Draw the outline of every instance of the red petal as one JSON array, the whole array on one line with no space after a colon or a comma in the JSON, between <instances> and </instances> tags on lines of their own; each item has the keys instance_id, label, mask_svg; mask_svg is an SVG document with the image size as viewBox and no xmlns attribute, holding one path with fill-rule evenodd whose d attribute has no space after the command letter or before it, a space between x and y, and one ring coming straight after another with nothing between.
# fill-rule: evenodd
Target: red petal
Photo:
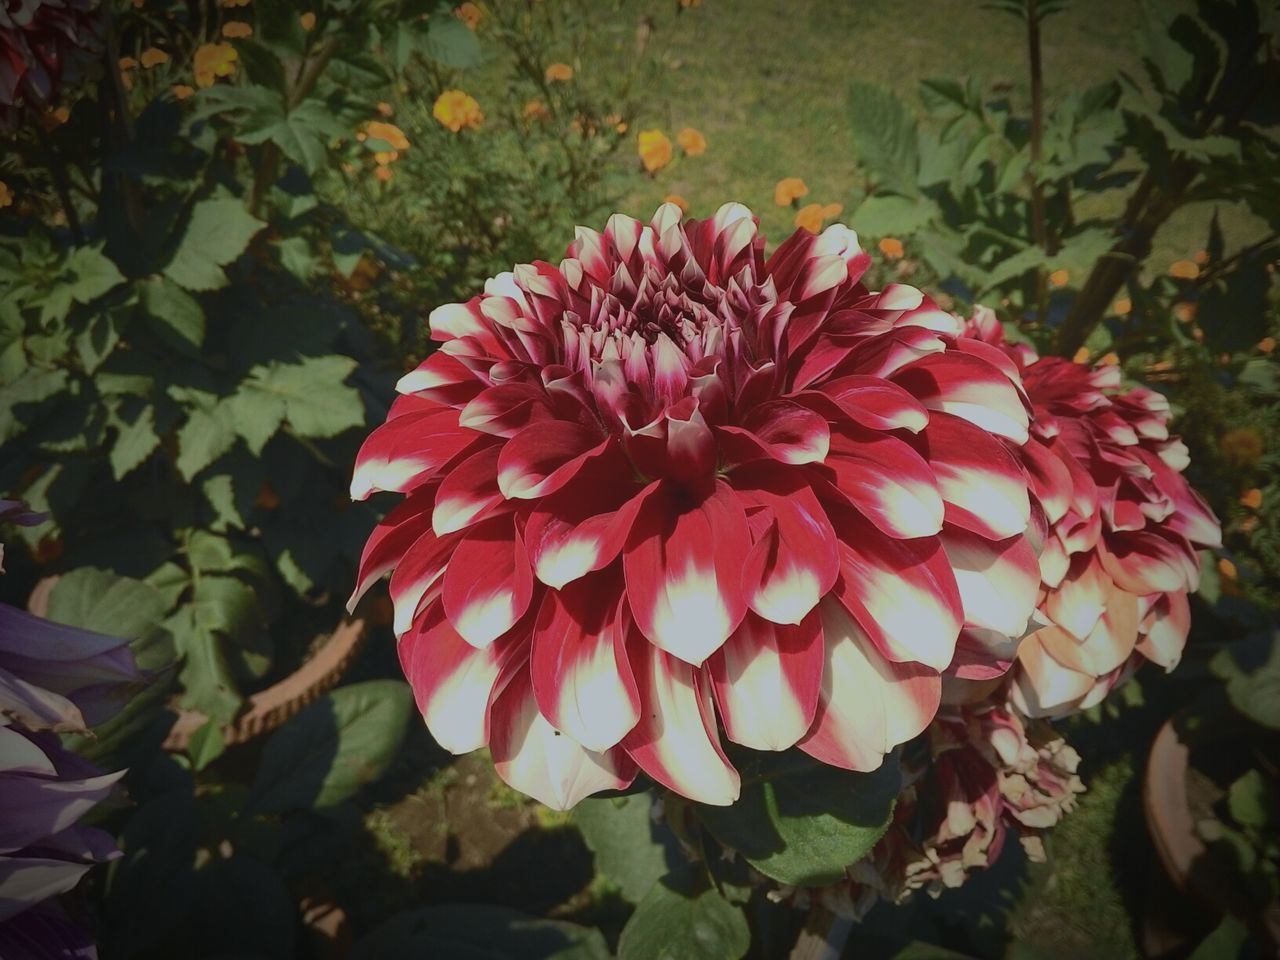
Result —
<instances>
[{"instance_id":1,"label":"red petal","mask_svg":"<svg viewBox=\"0 0 1280 960\"><path fill-rule=\"evenodd\" d=\"M477 646L485 646L510 629L530 606L534 583L522 540L511 516L507 515L484 521L470 529L449 560L443 583L443 603L446 614L457 631L469 642Z\"/></svg>"},{"instance_id":2,"label":"red petal","mask_svg":"<svg viewBox=\"0 0 1280 960\"><path fill-rule=\"evenodd\" d=\"M505 498L534 499L551 494L570 480L590 457L601 455L609 446L610 440L602 441L598 432L574 422L564 421L550 421L530 426L519 433L504 446L499 461L498 484Z\"/></svg>"}]
</instances>

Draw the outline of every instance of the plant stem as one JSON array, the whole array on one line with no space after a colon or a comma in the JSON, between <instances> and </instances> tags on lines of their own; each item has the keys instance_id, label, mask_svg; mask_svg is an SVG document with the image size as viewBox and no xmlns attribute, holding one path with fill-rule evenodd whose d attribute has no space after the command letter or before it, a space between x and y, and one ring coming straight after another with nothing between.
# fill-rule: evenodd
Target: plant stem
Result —
<instances>
[{"instance_id":1,"label":"plant stem","mask_svg":"<svg viewBox=\"0 0 1280 960\"><path fill-rule=\"evenodd\" d=\"M1030 149L1030 165L1027 175L1030 188L1030 214L1033 239L1047 257L1053 253L1047 222L1043 184L1039 178L1043 152L1044 105L1043 100L1043 71L1039 13L1036 0L1027 0L1026 15L1030 79L1031 112ZM1048 307L1049 281L1047 266L1042 264L1036 272L1036 320L1041 323L1045 322Z\"/></svg>"},{"instance_id":2,"label":"plant stem","mask_svg":"<svg viewBox=\"0 0 1280 960\"><path fill-rule=\"evenodd\" d=\"M811 905L802 931L790 955L789 960L839 960L852 929L853 921L835 915L816 902Z\"/></svg>"}]
</instances>

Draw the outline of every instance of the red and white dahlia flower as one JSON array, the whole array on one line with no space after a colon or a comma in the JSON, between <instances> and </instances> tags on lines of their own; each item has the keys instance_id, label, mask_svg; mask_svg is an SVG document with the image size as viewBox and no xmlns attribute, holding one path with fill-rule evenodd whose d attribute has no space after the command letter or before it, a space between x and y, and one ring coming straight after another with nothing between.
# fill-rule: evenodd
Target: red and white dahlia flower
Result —
<instances>
[{"instance_id":1,"label":"red and white dahlia flower","mask_svg":"<svg viewBox=\"0 0 1280 960\"><path fill-rule=\"evenodd\" d=\"M1019 643L1010 692L1011 701L1027 716L1061 715L1096 703L1146 659L1170 670L1178 664L1189 628L1188 594L1198 587L1200 572L1198 549L1222 546L1219 520L1181 474L1188 464L1187 447L1169 433L1170 407L1164 396L1145 388L1122 390L1119 367L1104 365L1091 367L1055 357L1039 358L1030 347L1005 343L1002 329L991 312L980 308L967 325L967 335L999 349L1016 362L1034 409L1030 440L1015 451L1025 466L1037 511L1047 524L1039 559L1043 585L1036 615L1038 627Z\"/></svg>"},{"instance_id":2,"label":"red and white dahlia flower","mask_svg":"<svg viewBox=\"0 0 1280 960\"><path fill-rule=\"evenodd\" d=\"M434 738L455 753L489 745L499 774L514 787L561 809L594 792L627 786L639 770L686 797L715 805L734 802L740 783L719 736L760 751L798 747L823 762L855 770L875 769L889 750L923 732L940 703L940 673L952 664L962 627L974 648L1024 633L1041 575L1027 531L1031 510L1023 468L1013 451L1027 439L1030 408L1013 362L999 349L961 335L964 325L915 289L897 284L874 294L859 281L870 260L845 226L794 234L766 259L752 212L729 203L708 220L682 222L680 208L666 203L649 224L614 215L603 233L581 228L562 262L522 265L489 281L482 296L433 310L428 324L439 349L397 385L401 396L358 454L351 495L391 490L408 495L377 527L366 546L353 602L388 570L401 662Z\"/></svg>"},{"instance_id":3,"label":"red and white dahlia flower","mask_svg":"<svg viewBox=\"0 0 1280 960\"><path fill-rule=\"evenodd\" d=\"M0 130L15 127L25 108L46 106L55 99L68 77L91 58L99 44L100 30L91 0L0 0Z\"/></svg>"}]
</instances>

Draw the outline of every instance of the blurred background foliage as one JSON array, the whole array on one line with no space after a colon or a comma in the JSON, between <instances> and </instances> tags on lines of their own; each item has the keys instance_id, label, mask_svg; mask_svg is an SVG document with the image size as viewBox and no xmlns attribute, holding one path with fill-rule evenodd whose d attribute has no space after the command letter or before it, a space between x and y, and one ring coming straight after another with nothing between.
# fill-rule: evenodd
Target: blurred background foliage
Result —
<instances>
[{"instance_id":1,"label":"blurred background foliage","mask_svg":"<svg viewBox=\"0 0 1280 960\"><path fill-rule=\"evenodd\" d=\"M81 887L78 908L94 921L104 957L444 956L470 948L501 956L658 957L643 931L657 924L708 956L779 956L801 921L719 865L713 881L687 872L675 833L651 821L647 797L588 801L569 818L547 813L496 782L484 757L448 758L419 725L397 667L386 601L374 598L343 620L359 551L382 506L348 502L349 467L362 436L385 416L396 378L426 355L425 316L437 304L469 297L512 263L559 256L577 223L599 224L616 209L645 219L666 198L703 217L728 198L751 204L774 244L797 226L847 220L876 255L872 283L912 282L960 312L980 301L997 309L1011 336L1082 361L1112 363L1170 396L1191 453L1190 477L1224 520L1226 547L1207 562L1187 663L1171 678L1144 676L1119 701L1072 722L1092 790L1057 835L1048 865L1026 865L1015 854L963 890L897 910L880 907L854 937L859 956L938 956L915 939L987 956L1140 956L1152 906L1139 894L1156 868L1136 804L1147 745L1166 716L1222 708L1222 689L1272 682L1277 656L1228 647L1267 633L1280 600L1280 362L1276 350L1280 237L1280 62L1273 4L1248 2L939 1L917 16L893 4L686 0L502 0L457 6L428 0L102 0L74 76L48 101L6 114L0 185L0 492L51 514L45 525L12 530L0 596L63 621L129 636L158 683L80 749L105 765L130 765L128 801L100 814L126 856ZM1275 807L1250 808L1247 797L1274 797L1275 764L1248 761L1231 776L1247 779L1216 838L1262 857L1242 867L1255 884L1276 884ZM1274 743L1275 716L1255 721Z\"/></svg>"}]
</instances>

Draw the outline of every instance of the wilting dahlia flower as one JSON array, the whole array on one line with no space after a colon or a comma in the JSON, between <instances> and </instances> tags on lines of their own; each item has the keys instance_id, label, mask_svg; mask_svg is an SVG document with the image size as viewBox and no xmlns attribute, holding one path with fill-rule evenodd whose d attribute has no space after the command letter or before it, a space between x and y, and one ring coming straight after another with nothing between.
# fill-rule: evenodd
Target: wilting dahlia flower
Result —
<instances>
[{"instance_id":1,"label":"wilting dahlia flower","mask_svg":"<svg viewBox=\"0 0 1280 960\"><path fill-rule=\"evenodd\" d=\"M767 259L750 210L728 203L709 220L682 222L679 208L667 203L649 224L615 215L602 233L581 228L564 261L522 265L489 281L482 296L433 310L428 324L439 349L398 384L401 397L358 455L352 486L356 499L380 490L408 494L370 536L352 603L388 569L401 662L432 735L454 753L489 745L499 774L510 784L555 807L632 782L637 767L682 795L715 805L732 803L740 787L719 736L757 750L797 746L823 762L857 770L875 769L889 749L921 733L933 715L963 627L970 659L1025 632L1040 575L1027 531L1030 507L1023 470L1012 450L1027 439L1029 409L1013 364L999 349L960 336L963 324L913 288L897 285L873 294L859 280L870 260L845 226L794 234Z\"/></svg>"},{"instance_id":2,"label":"wilting dahlia flower","mask_svg":"<svg viewBox=\"0 0 1280 960\"><path fill-rule=\"evenodd\" d=\"M1071 811L1084 787L1076 772L1080 757L1043 719L1026 722L1008 708L987 703L976 707L945 707L930 726L929 755L898 802L890 829L865 860L851 866L845 881L807 892L784 890L782 897L818 897L828 910L859 919L880 899L899 904L921 889L936 898L944 889L959 887L974 872L991 866L998 858L1011 831L1033 861L1044 859L1042 835Z\"/></svg>"},{"instance_id":3,"label":"wilting dahlia flower","mask_svg":"<svg viewBox=\"0 0 1280 960\"><path fill-rule=\"evenodd\" d=\"M1038 514L1043 514L1047 527L1039 560L1043 585L1037 616L1040 626L1019 644L1011 691L1012 703L1029 716L1059 715L1094 704L1145 659L1171 670L1178 663L1189 627L1188 594L1198 588L1200 548L1221 546L1220 524L1210 509L1180 473L1188 464L1187 447L1169 433L1170 406L1164 397L1146 388L1122 390L1118 366L1086 366L1055 357L1038 358L1029 347L1005 343L1001 327L989 311L979 310L968 324L967 334L1004 351L1018 366L1034 410L1030 440L1017 451L1026 468Z\"/></svg>"},{"instance_id":4,"label":"wilting dahlia flower","mask_svg":"<svg viewBox=\"0 0 1280 960\"><path fill-rule=\"evenodd\" d=\"M24 107L45 105L54 99L66 72L76 67L98 44L98 29L91 15L95 4L87 0L0 0L0 128L10 128L15 125Z\"/></svg>"}]
</instances>

